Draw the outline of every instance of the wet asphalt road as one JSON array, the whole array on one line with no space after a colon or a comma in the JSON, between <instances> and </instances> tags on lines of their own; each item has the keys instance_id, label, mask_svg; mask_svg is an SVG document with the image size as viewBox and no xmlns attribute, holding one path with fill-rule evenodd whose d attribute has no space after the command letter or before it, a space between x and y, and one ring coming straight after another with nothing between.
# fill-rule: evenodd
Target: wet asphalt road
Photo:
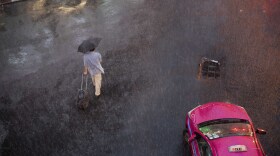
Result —
<instances>
[{"instance_id":1,"label":"wet asphalt road","mask_svg":"<svg viewBox=\"0 0 280 156\"><path fill-rule=\"evenodd\" d=\"M155 1L141 0L125 0L69 1L40 0L36 1L27 1L3 7L0 14L0 48L1 72L0 139L2 155L37 155L67 156L74 155L115 155L119 156L144 155L168 155L173 156L182 155L182 133L186 113L197 105L212 101L225 101L241 105L247 110L255 125L268 131L267 135L259 137L268 156L277 156L280 151L279 132L280 112L280 45L280 6L264 1L224 0L178 0L174 1L162 0ZM98 49L102 53L105 72L103 79L103 95L98 101L91 97L91 105L87 111L78 111L75 105L76 92L81 80L82 55L76 52L79 43L90 35L104 38ZM198 61L204 56L218 60L222 63L221 78L214 80L197 80ZM89 91L93 96L93 87Z\"/></svg>"}]
</instances>

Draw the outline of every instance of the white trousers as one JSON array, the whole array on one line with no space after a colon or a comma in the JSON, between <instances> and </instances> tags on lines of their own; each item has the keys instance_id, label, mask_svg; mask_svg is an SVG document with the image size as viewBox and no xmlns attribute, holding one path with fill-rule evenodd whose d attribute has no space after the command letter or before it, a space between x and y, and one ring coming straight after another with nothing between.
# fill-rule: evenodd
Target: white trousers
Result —
<instances>
[{"instance_id":1,"label":"white trousers","mask_svg":"<svg viewBox=\"0 0 280 156\"><path fill-rule=\"evenodd\" d=\"M100 95L101 85L102 78L101 73L93 76L92 75L92 80L93 84L95 87L95 95L98 96Z\"/></svg>"}]
</instances>

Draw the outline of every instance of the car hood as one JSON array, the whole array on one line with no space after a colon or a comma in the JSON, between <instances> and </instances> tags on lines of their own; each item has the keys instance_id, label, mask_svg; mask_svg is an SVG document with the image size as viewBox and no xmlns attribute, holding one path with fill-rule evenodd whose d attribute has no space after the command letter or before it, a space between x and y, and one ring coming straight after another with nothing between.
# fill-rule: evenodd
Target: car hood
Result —
<instances>
[{"instance_id":1,"label":"car hood","mask_svg":"<svg viewBox=\"0 0 280 156\"><path fill-rule=\"evenodd\" d=\"M197 107L189 112L189 116L192 121L197 124L207 121L219 119L230 118L242 119L250 121L250 119L247 113L243 107L232 104L220 102L212 102Z\"/></svg>"},{"instance_id":2,"label":"car hood","mask_svg":"<svg viewBox=\"0 0 280 156\"><path fill-rule=\"evenodd\" d=\"M257 148L254 138L250 136L233 136L231 137L227 137L210 140L211 146L215 148L215 150L219 156L259 156L263 156L261 149ZM247 151L241 152L229 152L229 147L236 145L245 145L247 149Z\"/></svg>"}]
</instances>

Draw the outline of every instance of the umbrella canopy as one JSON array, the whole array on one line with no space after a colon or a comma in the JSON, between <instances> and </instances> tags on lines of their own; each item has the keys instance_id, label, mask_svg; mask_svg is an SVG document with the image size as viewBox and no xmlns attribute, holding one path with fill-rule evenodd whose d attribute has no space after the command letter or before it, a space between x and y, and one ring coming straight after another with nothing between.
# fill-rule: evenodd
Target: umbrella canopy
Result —
<instances>
[{"instance_id":1,"label":"umbrella canopy","mask_svg":"<svg viewBox=\"0 0 280 156\"><path fill-rule=\"evenodd\" d=\"M95 49L97 47L101 40L101 38L95 38L92 37L88 38L89 39L83 41L78 48L78 52L86 53L93 49Z\"/></svg>"}]
</instances>

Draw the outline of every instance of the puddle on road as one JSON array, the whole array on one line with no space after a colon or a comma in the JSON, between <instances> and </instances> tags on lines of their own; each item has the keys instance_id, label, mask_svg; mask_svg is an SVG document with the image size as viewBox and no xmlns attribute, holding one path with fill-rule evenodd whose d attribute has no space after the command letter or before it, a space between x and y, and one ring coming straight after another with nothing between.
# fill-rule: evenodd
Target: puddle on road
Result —
<instances>
[{"instance_id":1,"label":"puddle on road","mask_svg":"<svg viewBox=\"0 0 280 156\"><path fill-rule=\"evenodd\" d=\"M43 30L44 36L48 37L46 39L42 41L43 46L46 48L47 48L53 45L54 36L51 30L47 28L44 28Z\"/></svg>"},{"instance_id":2,"label":"puddle on road","mask_svg":"<svg viewBox=\"0 0 280 156\"><path fill-rule=\"evenodd\" d=\"M19 51L18 53L14 53L10 52L8 55L8 63L12 65L21 65L27 62L28 60L28 62L32 61L30 59L30 55L31 57L33 53L34 54L37 52L33 49L35 48L31 45L26 45L28 46L21 47L20 46ZM41 61L39 60L37 60L41 58L37 57L36 56L37 61ZM15 50L14 48L13 50Z\"/></svg>"},{"instance_id":3,"label":"puddle on road","mask_svg":"<svg viewBox=\"0 0 280 156\"><path fill-rule=\"evenodd\" d=\"M86 19L82 17L78 17L80 18L73 18L76 23L78 24L82 24L86 23Z\"/></svg>"},{"instance_id":4,"label":"puddle on road","mask_svg":"<svg viewBox=\"0 0 280 156\"><path fill-rule=\"evenodd\" d=\"M26 57L27 53L25 52L21 52L18 54L9 54L9 59L8 60L10 64L15 64L13 65L22 64L26 62Z\"/></svg>"}]
</instances>

